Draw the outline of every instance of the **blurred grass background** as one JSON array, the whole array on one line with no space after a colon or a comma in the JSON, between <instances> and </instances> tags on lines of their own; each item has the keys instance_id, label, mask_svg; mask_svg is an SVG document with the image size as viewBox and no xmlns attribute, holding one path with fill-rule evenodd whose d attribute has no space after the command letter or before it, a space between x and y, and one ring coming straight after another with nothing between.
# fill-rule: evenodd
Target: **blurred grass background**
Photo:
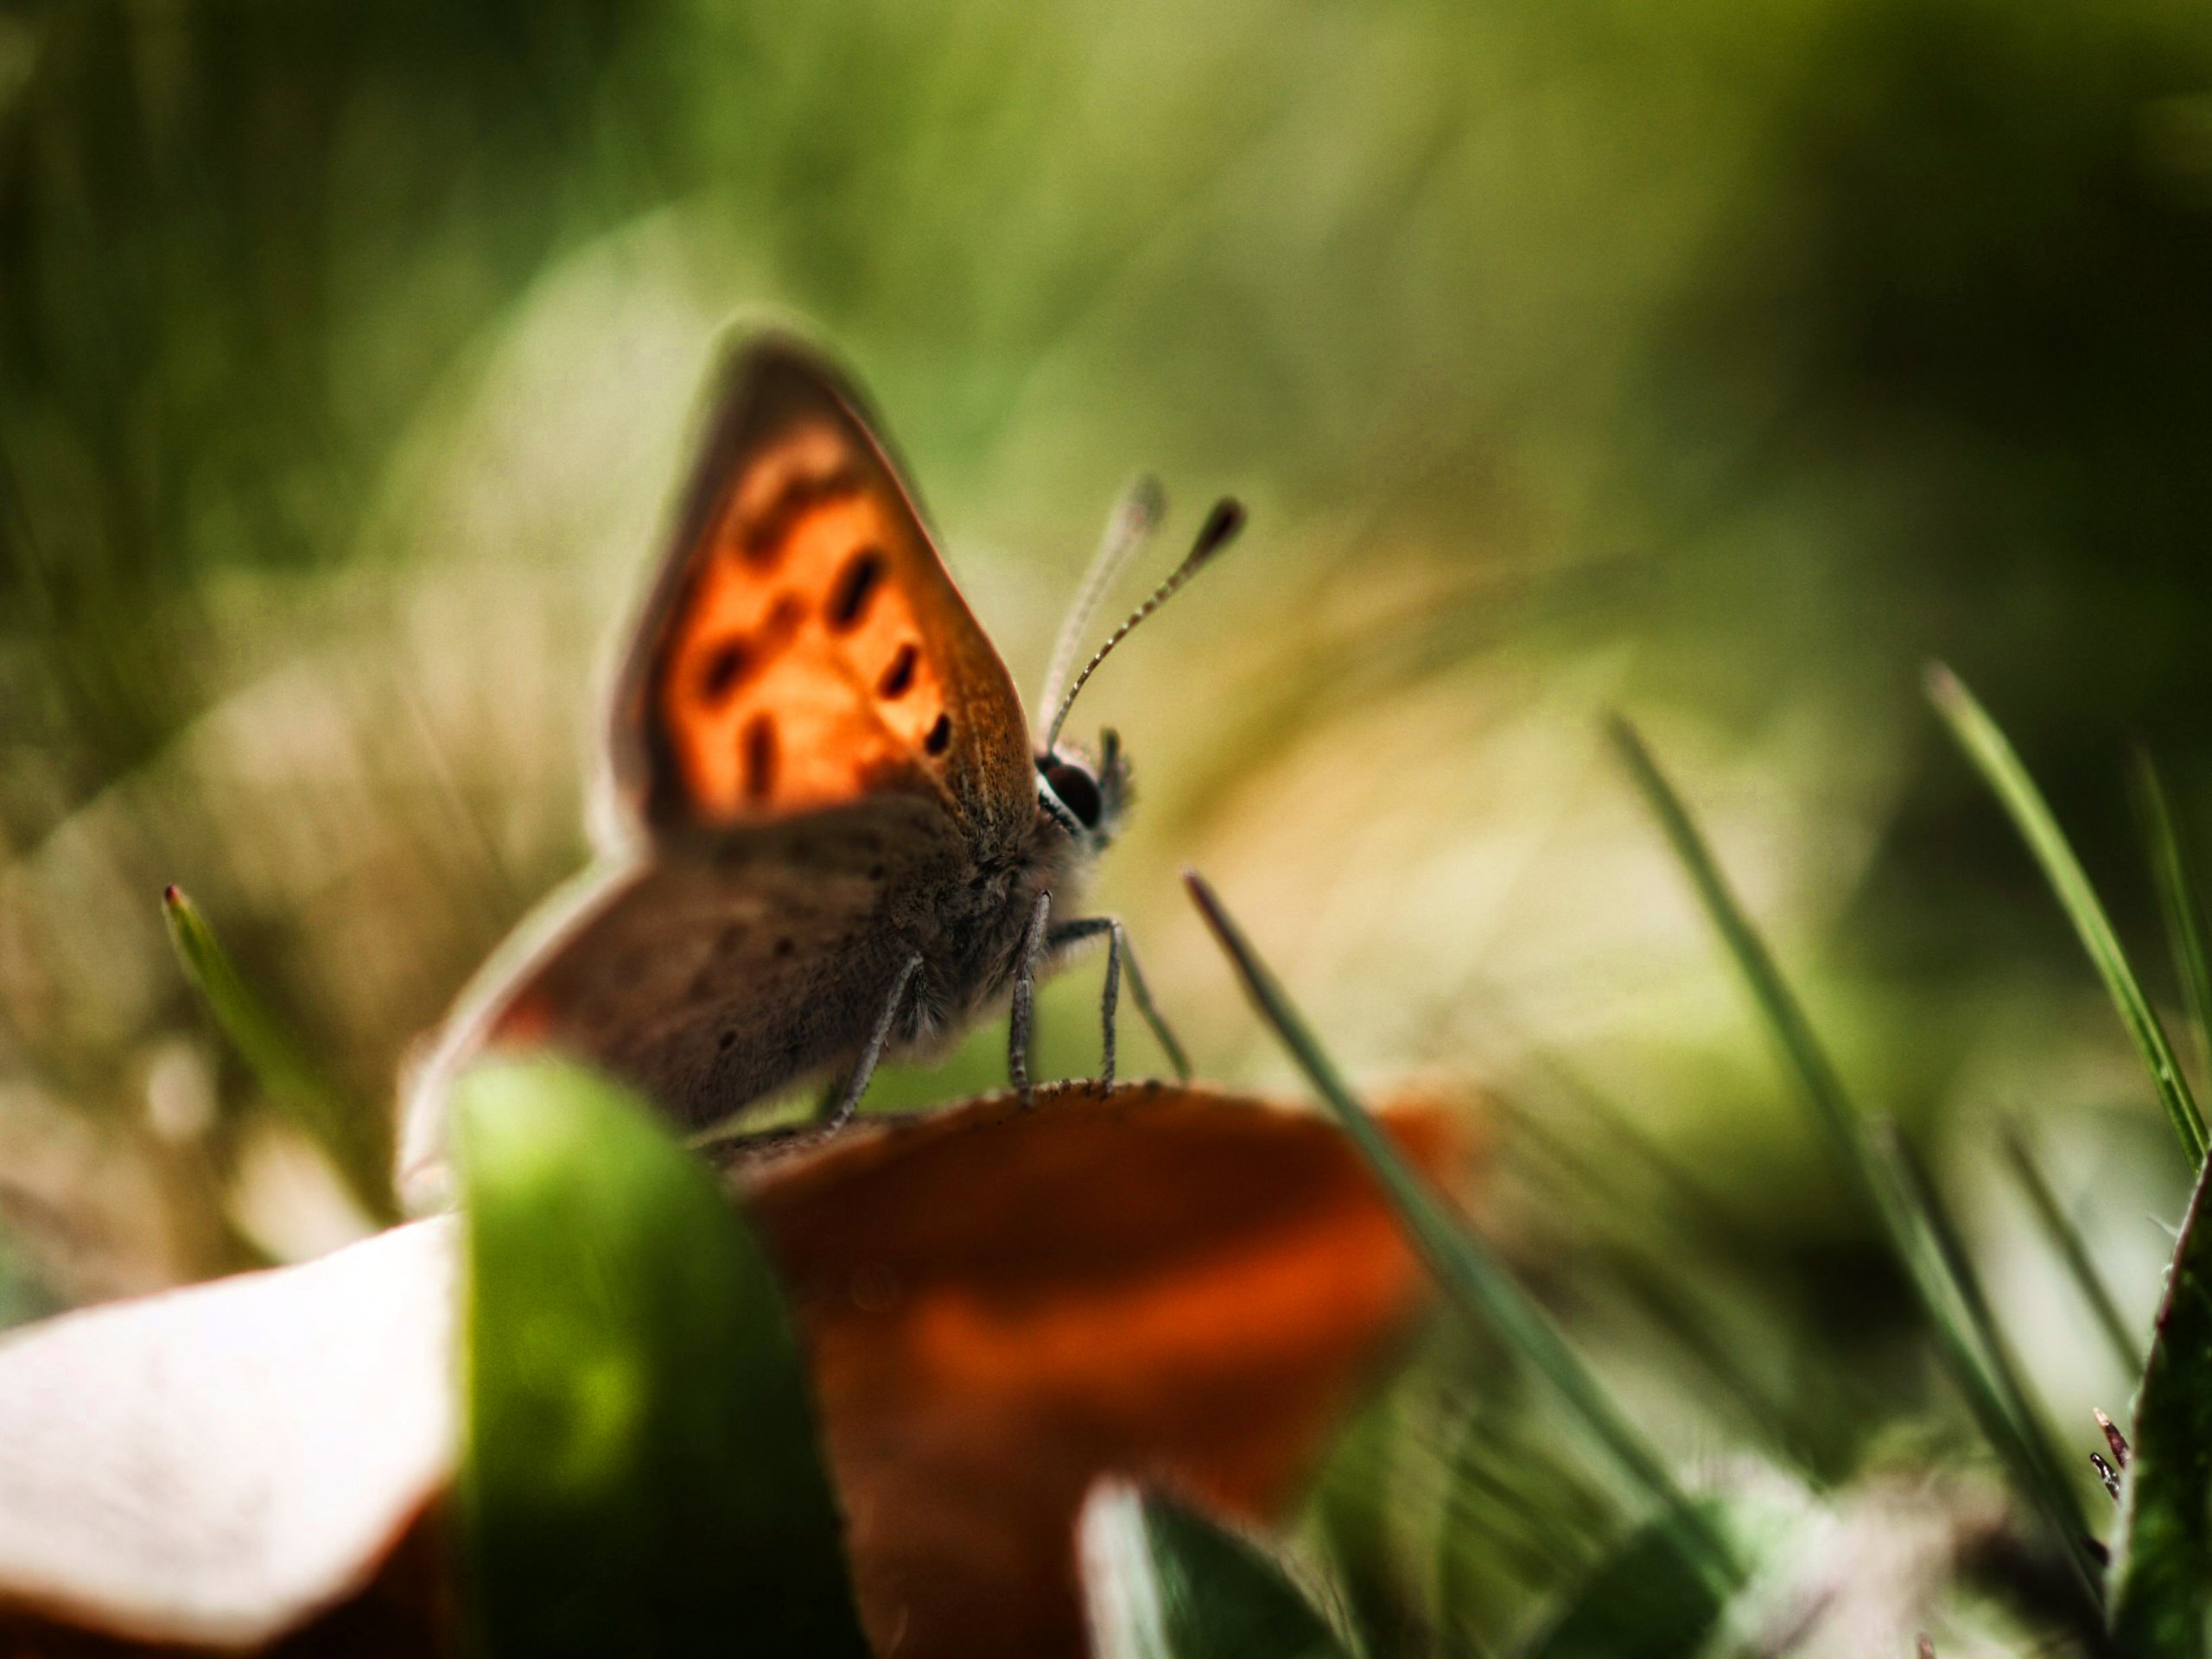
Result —
<instances>
[{"instance_id":1,"label":"blurred grass background","mask_svg":"<svg viewBox=\"0 0 2212 1659\"><path fill-rule=\"evenodd\" d=\"M2164 967L2121 763L2131 734L2156 749L2187 824L2209 813L2205 524L2212 513L2212 17L2174 0L1858 0L1586 7L951 3L296 6L86 2L0 6L0 1317L327 1247L352 1226L331 1180L220 1047L167 953L157 895L181 880L351 1096L381 1107L414 1039L529 902L577 865L600 666L648 560L717 328L742 308L805 319L872 387L975 606L1027 685L1115 492L1139 468L1160 473L1184 513L1231 489L1254 506L1249 541L1101 677L1076 725L1118 724L1135 751L1143 807L1100 881L1207 1076L1288 1085L1173 879L1185 861L1212 875L1357 1076L1471 1078L1502 1099L1509 1164L1491 1216L1671 1445L1725 1449L1702 1381L1653 1338L1671 1274L1811 1466L1840 1475L1936 1433L1900 1289L1783 1085L1679 877L1603 743L1603 712L1630 709L1665 753L1862 1095L1923 1144L2067 1439L2128 1388L2002 1176L1993 1124L2017 1115L2133 1319L2147 1318L2183 1183L2157 1108L2040 878L1920 701L1922 661L1954 661L2020 745L2141 959ZM886 1078L878 1103L950 1096L997 1079L1003 1036L982 1032L948 1065ZM1047 1071L1093 1065L1095 963L1046 999Z\"/></svg>"}]
</instances>

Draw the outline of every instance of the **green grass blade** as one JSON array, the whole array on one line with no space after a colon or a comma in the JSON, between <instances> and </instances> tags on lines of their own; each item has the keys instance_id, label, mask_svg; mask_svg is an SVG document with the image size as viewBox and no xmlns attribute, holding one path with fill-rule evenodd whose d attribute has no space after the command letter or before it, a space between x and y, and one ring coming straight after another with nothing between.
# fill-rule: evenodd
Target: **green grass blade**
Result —
<instances>
[{"instance_id":1,"label":"green grass blade","mask_svg":"<svg viewBox=\"0 0 2212 1659\"><path fill-rule=\"evenodd\" d=\"M458 1490L470 1618L487 1655L756 1652L867 1656L842 1554L841 1522L820 1459L807 1380L766 1259L711 1176L626 1095L579 1069L545 1061L482 1065L464 1076L455 1091L454 1134L466 1204L467 1287L463 1380L467 1441Z\"/></svg>"},{"instance_id":2,"label":"green grass blade","mask_svg":"<svg viewBox=\"0 0 2212 1659\"><path fill-rule=\"evenodd\" d=\"M1444 1290L1473 1317L1497 1332L1559 1394L1630 1484L1675 1520L1722 1583L1733 1583L1742 1573L1728 1544L1684 1496L1661 1460L1553 1325L1478 1237L1458 1224L1355 1097L1296 1009L1202 877L1187 871L1184 879L1212 932L1228 955L1249 996L1368 1163Z\"/></svg>"},{"instance_id":3,"label":"green grass blade","mask_svg":"<svg viewBox=\"0 0 2212 1659\"><path fill-rule=\"evenodd\" d=\"M2151 1072L2159 1097L2195 1169L2203 1162L2208 1143L2205 1123L2162 1026L2130 964L2100 900L2040 792L2000 729L1958 678L1940 663L1928 671L1929 696L1964 752L1996 794L2046 875Z\"/></svg>"},{"instance_id":4,"label":"green grass blade","mask_svg":"<svg viewBox=\"0 0 2212 1659\"><path fill-rule=\"evenodd\" d=\"M1929 1236L1949 1283L1956 1287L1966 1318L1987 1365L1994 1389L2012 1415L2021 1442L2021 1454L2031 1460L2039 1485L2070 1493L2075 1484L2029 1392L2018 1356L1997 1319L1958 1227L1933 1179L1892 1121L1883 1119L1877 1125L1878 1136L1904 1181L1915 1206L1926 1219ZM2086 1521L2076 1507L2069 1506L2066 1523L2086 1532Z\"/></svg>"},{"instance_id":5,"label":"green grass blade","mask_svg":"<svg viewBox=\"0 0 2212 1659\"><path fill-rule=\"evenodd\" d=\"M2178 824L2157 766L2147 748L2138 745L2133 753L2134 794L2147 841L2163 917L2177 976L2188 1001L2202 1077L2212 1074L2212 956L2208 956L2204 914L2190 862L2183 850Z\"/></svg>"},{"instance_id":6,"label":"green grass blade","mask_svg":"<svg viewBox=\"0 0 2212 1659\"><path fill-rule=\"evenodd\" d=\"M1098 1659L1346 1659L1345 1649L1334 1633L1266 1553L1193 1511L1160 1496L1109 1485L1091 1495L1080 1521L1084 1584Z\"/></svg>"},{"instance_id":7,"label":"green grass blade","mask_svg":"<svg viewBox=\"0 0 2212 1659\"><path fill-rule=\"evenodd\" d=\"M1799 1411L1754 1376L1738 1343L1715 1324L1691 1288L1697 1268L1675 1260L1656 1259L1640 1251L1619 1250L1601 1256L1606 1278L1618 1286L1625 1300L1668 1342L1699 1379L1702 1396L1716 1408L1731 1407L1745 1428L1771 1453L1801 1468L1812 1467L1814 1435Z\"/></svg>"},{"instance_id":8,"label":"green grass blade","mask_svg":"<svg viewBox=\"0 0 2212 1659\"><path fill-rule=\"evenodd\" d=\"M1608 1155L1641 1166L1662 1191L1669 1219L1711 1244L1738 1251L1756 1247L1764 1242L1702 1179L1656 1139L1625 1105L1530 1037L1503 1021L1492 1022L1526 1052L1526 1059L1547 1089L1564 1104L1590 1121ZM1531 1128L1544 1129L1536 1112L1524 1110L1521 1115ZM1556 1144L1561 1138L1554 1132L1549 1136Z\"/></svg>"},{"instance_id":9,"label":"green grass blade","mask_svg":"<svg viewBox=\"0 0 2212 1659\"><path fill-rule=\"evenodd\" d=\"M2035 1160L2017 1125L2006 1123L2000 1141L2012 1172L2052 1245L2067 1267L2123 1375L2133 1378L2140 1375L2144 1360L2133 1334L2077 1229Z\"/></svg>"},{"instance_id":10,"label":"green grass blade","mask_svg":"<svg viewBox=\"0 0 2212 1659\"><path fill-rule=\"evenodd\" d=\"M2205 1217L2212 1166L2197 1179L2185 1214L2139 1393L2119 1530L2113 1548L2113 1625L2119 1651L2144 1659L2200 1659L2207 1651L2207 1618L2212 1612L2212 1229Z\"/></svg>"},{"instance_id":11,"label":"green grass blade","mask_svg":"<svg viewBox=\"0 0 2212 1659\"><path fill-rule=\"evenodd\" d=\"M1968 1296L1942 1258L1932 1224L1890 1153L1875 1140L1767 948L1732 892L1687 808L1631 725L1616 718L1611 733L1628 769L1680 861L1815 1119L1829 1137L1849 1178L1861 1192L1920 1302L1931 1337L1986 1438L2002 1459L2023 1497L2045 1516L2092 1596L2101 1581L2074 1486L2036 1452L2026 1401L2008 1391L1964 1321Z\"/></svg>"},{"instance_id":12,"label":"green grass blade","mask_svg":"<svg viewBox=\"0 0 2212 1659\"><path fill-rule=\"evenodd\" d=\"M1611 722L1610 734L1636 785L1688 877L1727 954L1744 979L1767 1029L1777 1043L1819 1125L1828 1135L1851 1179L1865 1191L1878 1211L1886 1212L1896 1199L1878 1177L1864 1125L1831 1062L1763 941L1739 905L1683 802L1631 724L1618 717Z\"/></svg>"},{"instance_id":13,"label":"green grass blade","mask_svg":"<svg viewBox=\"0 0 2212 1659\"><path fill-rule=\"evenodd\" d=\"M1620 1179L1614 1164L1563 1134L1544 1110L1509 1096L1495 1103L1508 1142L1554 1166L1550 1179L1567 1185L1567 1203L1592 1206L1595 1213L1636 1216L1649 1224L1656 1211L1665 1233L1656 1240L1615 1238L1590 1242L1603 1277L1710 1387L1715 1398L1730 1400L1768 1446L1795 1460L1808 1443L1802 1431L1745 1364L1741 1349L1712 1325L1709 1308L1694 1288L1713 1266L1707 1251L1723 1245L1727 1224L1712 1227L1697 1209L1700 1191L1692 1178L1610 1101L1591 1108L1605 1136L1602 1149L1642 1163L1662 1192L1656 1206L1648 1189ZM1745 1234L1738 1249L1764 1248Z\"/></svg>"},{"instance_id":14,"label":"green grass blade","mask_svg":"<svg viewBox=\"0 0 2212 1659\"><path fill-rule=\"evenodd\" d=\"M219 1028L252 1073L264 1095L318 1145L366 1212L379 1221L395 1220L398 1212L391 1182L390 1154L381 1118L346 1098L309 1062L284 1026L246 983L199 908L174 884L163 894L164 916L174 950L188 978L206 1001Z\"/></svg>"}]
</instances>

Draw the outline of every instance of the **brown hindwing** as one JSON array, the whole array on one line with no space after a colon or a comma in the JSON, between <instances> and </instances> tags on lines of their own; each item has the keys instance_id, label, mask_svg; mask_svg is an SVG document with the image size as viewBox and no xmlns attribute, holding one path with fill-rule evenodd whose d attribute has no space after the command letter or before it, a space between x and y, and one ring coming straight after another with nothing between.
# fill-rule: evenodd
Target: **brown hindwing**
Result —
<instances>
[{"instance_id":1,"label":"brown hindwing","mask_svg":"<svg viewBox=\"0 0 2212 1659\"><path fill-rule=\"evenodd\" d=\"M547 1046L601 1067L645 1092L689 1128L702 1128L810 1074L850 1060L867 1038L897 972L916 946L903 918L927 912L931 894L962 865L959 837L940 807L927 799L893 798L832 812L809 824L741 831L718 846L697 840L620 876L518 977L486 1016L485 1046Z\"/></svg>"}]
</instances>

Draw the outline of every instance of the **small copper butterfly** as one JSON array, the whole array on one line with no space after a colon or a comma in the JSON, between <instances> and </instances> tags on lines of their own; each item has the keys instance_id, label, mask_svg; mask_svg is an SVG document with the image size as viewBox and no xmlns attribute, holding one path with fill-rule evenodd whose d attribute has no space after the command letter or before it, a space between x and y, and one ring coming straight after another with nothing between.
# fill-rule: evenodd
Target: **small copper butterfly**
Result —
<instances>
[{"instance_id":1,"label":"small copper butterfly","mask_svg":"<svg viewBox=\"0 0 2212 1659\"><path fill-rule=\"evenodd\" d=\"M1009 1076L1024 1091L1034 978L1074 944L1105 938L1103 1077L1111 1081L1120 975L1182 1074L1182 1052L1153 1005L1118 920L1071 913L1074 886L1114 836L1129 798L1129 761L1110 728L1090 753L1059 739L1074 695L1115 645L1236 534L1244 514L1233 499L1215 505L1182 563L1071 680L1076 641L1110 583L1162 515L1157 486L1140 485L1118 510L1063 631L1042 703L1051 721L1034 740L1008 671L952 581L895 462L846 379L815 349L782 333L759 333L730 351L669 551L651 588L616 681L608 741L610 866L528 920L464 995L411 1093L402 1162L409 1185L436 1163L442 1083L454 1065L485 1049L543 1044L597 1065L642 1090L683 1125L699 1130L811 1074L833 1077L817 1123L832 1130L850 1117L879 1060L949 1039L1002 993L1012 992Z\"/></svg>"}]
</instances>

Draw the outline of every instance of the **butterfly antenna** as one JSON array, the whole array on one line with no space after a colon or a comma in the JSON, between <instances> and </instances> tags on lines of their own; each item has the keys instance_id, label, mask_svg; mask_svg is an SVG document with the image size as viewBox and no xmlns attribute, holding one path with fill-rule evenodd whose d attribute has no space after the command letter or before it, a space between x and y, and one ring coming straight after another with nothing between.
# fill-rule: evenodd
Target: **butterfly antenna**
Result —
<instances>
[{"instance_id":1,"label":"butterfly antenna","mask_svg":"<svg viewBox=\"0 0 2212 1659\"><path fill-rule=\"evenodd\" d=\"M1084 636L1089 632L1102 603L1165 514L1166 503L1161 487L1154 478L1144 474L1132 482L1111 514L1098 546L1062 622L1036 706L1044 709L1056 707L1075 664Z\"/></svg>"},{"instance_id":2,"label":"butterfly antenna","mask_svg":"<svg viewBox=\"0 0 2212 1659\"><path fill-rule=\"evenodd\" d=\"M1055 752L1057 740L1077 697L1093 673L1114 650L1141 623L1160 607L1236 536L1245 522L1244 508L1233 498L1224 498L1215 505L1201 528L1189 553L1154 592L1110 634L1073 680L1058 706L1045 738L1044 749L1048 755Z\"/></svg>"}]
</instances>

